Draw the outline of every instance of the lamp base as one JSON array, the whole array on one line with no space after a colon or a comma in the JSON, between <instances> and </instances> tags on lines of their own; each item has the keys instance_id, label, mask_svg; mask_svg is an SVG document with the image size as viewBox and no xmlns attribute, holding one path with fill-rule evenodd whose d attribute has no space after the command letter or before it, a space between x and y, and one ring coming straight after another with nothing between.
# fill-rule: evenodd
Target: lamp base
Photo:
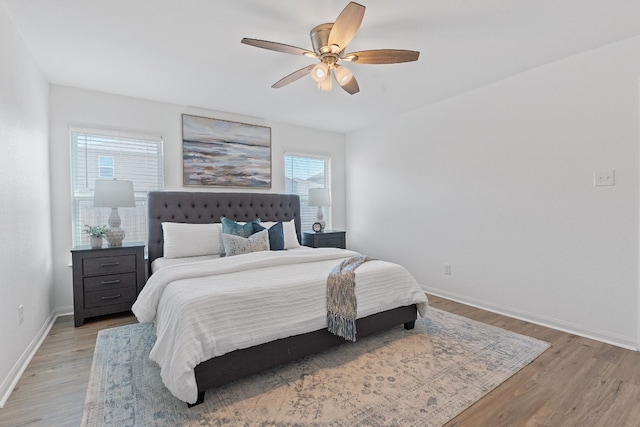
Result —
<instances>
[{"instance_id":1,"label":"lamp base","mask_svg":"<svg viewBox=\"0 0 640 427\"><path fill-rule=\"evenodd\" d=\"M322 206L318 206L316 223L317 222L321 224L321 230L319 231L324 231L326 226L326 221L324 221L323 216L323 211Z\"/></svg>"},{"instance_id":2,"label":"lamp base","mask_svg":"<svg viewBox=\"0 0 640 427\"><path fill-rule=\"evenodd\" d=\"M111 228L107 236L107 240L109 248L110 247L119 247L121 246L125 236L125 231L119 228Z\"/></svg>"},{"instance_id":3,"label":"lamp base","mask_svg":"<svg viewBox=\"0 0 640 427\"><path fill-rule=\"evenodd\" d=\"M112 208L109 218L108 222L109 226L109 232L107 236L107 239L109 247L117 247L122 246L122 242L125 236L125 231L120 228L121 220L118 212L118 208Z\"/></svg>"}]
</instances>

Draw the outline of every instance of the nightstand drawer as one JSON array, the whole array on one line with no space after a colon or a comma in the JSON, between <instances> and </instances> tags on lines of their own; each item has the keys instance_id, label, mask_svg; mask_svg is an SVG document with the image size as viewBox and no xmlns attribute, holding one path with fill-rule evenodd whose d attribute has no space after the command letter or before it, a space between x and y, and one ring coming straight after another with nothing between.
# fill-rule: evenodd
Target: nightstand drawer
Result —
<instances>
[{"instance_id":1,"label":"nightstand drawer","mask_svg":"<svg viewBox=\"0 0 640 427\"><path fill-rule=\"evenodd\" d=\"M322 248L331 247L346 249L346 236L344 231L330 230L326 230L323 232L302 232L302 245L317 248Z\"/></svg>"},{"instance_id":2,"label":"nightstand drawer","mask_svg":"<svg viewBox=\"0 0 640 427\"><path fill-rule=\"evenodd\" d=\"M131 287L127 288L117 288L109 290L85 293L84 302L85 309L124 303L130 302L134 302L136 298L136 291L135 287Z\"/></svg>"},{"instance_id":3,"label":"nightstand drawer","mask_svg":"<svg viewBox=\"0 0 640 427\"><path fill-rule=\"evenodd\" d=\"M343 246L343 239L342 237L334 236L324 236L322 237L317 239L316 242L316 247L332 247L339 248Z\"/></svg>"},{"instance_id":4,"label":"nightstand drawer","mask_svg":"<svg viewBox=\"0 0 640 427\"><path fill-rule=\"evenodd\" d=\"M136 271L136 256L133 254L129 255L103 257L87 258L83 259L83 275L87 276L92 275L101 275Z\"/></svg>"},{"instance_id":5,"label":"nightstand drawer","mask_svg":"<svg viewBox=\"0 0 640 427\"><path fill-rule=\"evenodd\" d=\"M103 291L118 288L133 288L135 291L136 285L136 275L135 271L130 273L125 273L91 277L86 278L83 280L85 292Z\"/></svg>"}]
</instances>

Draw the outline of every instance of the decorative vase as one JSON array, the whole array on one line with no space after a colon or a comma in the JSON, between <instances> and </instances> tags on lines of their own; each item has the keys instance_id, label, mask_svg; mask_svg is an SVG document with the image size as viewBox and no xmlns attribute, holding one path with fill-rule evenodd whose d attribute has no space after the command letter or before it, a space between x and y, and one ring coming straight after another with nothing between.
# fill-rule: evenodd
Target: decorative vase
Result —
<instances>
[{"instance_id":1,"label":"decorative vase","mask_svg":"<svg viewBox=\"0 0 640 427\"><path fill-rule=\"evenodd\" d=\"M94 249L101 248L103 244L103 240L102 236L97 237L93 236L90 236L90 247Z\"/></svg>"}]
</instances>

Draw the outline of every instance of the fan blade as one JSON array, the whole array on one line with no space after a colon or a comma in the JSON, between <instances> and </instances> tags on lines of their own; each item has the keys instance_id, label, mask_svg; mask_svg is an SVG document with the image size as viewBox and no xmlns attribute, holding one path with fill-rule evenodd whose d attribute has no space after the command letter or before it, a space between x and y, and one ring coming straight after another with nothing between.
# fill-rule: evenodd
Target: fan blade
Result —
<instances>
[{"instance_id":1,"label":"fan blade","mask_svg":"<svg viewBox=\"0 0 640 427\"><path fill-rule=\"evenodd\" d=\"M242 38L241 43L256 47L279 52L295 55L304 55L313 57L317 57L315 53L305 49L297 47L275 42L263 40L248 38Z\"/></svg>"},{"instance_id":2,"label":"fan blade","mask_svg":"<svg viewBox=\"0 0 640 427\"><path fill-rule=\"evenodd\" d=\"M380 49L378 50L370 50L348 53L341 59L345 61L349 61L362 64L389 64L416 61L418 58L420 52L408 50L388 49Z\"/></svg>"},{"instance_id":3,"label":"fan blade","mask_svg":"<svg viewBox=\"0 0 640 427\"><path fill-rule=\"evenodd\" d=\"M354 2L350 2L343 10L337 18L329 34L328 42L329 48L333 45L337 45L339 49L333 53L341 52L352 39L359 28L363 18L366 7Z\"/></svg>"},{"instance_id":4,"label":"fan blade","mask_svg":"<svg viewBox=\"0 0 640 427\"><path fill-rule=\"evenodd\" d=\"M279 88L289 84L309 74L314 66L315 65L309 65L290 74L286 76L271 86L273 88Z\"/></svg>"},{"instance_id":5,"label":"fan blade","mask_svg":"<svg viewBox=\"0 0 640 427\"><path fill-rule=\"evenodd\" d=\"M352 95L355 94L359 92L359 86L355 76L352 76L347 82L343 83L342 84L339 80L338 82L343 89L347 92Z\"/></svg>"}]
</instances>

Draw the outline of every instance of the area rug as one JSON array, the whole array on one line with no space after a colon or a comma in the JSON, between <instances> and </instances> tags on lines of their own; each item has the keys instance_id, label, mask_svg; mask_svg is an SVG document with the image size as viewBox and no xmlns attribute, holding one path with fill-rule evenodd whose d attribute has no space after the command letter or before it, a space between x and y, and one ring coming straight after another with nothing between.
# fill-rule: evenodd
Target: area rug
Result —
<instances>
[{"instance_id":1,"label":"area rug","mask_svg":"<svg viewBox=\"0 0 640 427\"><path fill-rule=\"evenodd\" d=\"M99 331L82 420L83 426L320 426L346 427L361 426L441 426L474 403L529 363L549 347L548 343L477 322L430 307L427 318L417 320L415 329L408 331L401 326L253 376L206 392L204 404L188 409L186 404L173 397L161 382L159 367L147 357L155 339L153 326L149 324L135 324Z\"/></svg>"}]
</instances>

